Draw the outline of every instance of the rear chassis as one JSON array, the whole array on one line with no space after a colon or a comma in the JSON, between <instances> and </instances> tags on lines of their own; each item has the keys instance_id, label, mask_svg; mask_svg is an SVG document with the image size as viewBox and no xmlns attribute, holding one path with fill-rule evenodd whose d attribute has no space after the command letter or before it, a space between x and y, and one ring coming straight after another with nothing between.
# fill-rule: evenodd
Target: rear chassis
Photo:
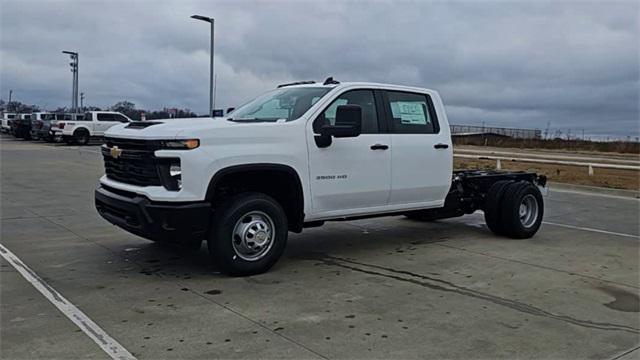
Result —
<instances>
[{"instance_id":1,"label":"rear chassis","mask_svg":"<svg viewBox=\"0 0 640 360\"><path fill-rule=\"evenodd\" d=\"M453 172L452 185L449 192L446 197L444 207L435 209L423 210L418 210L423 214L427 213L431 214L433 219L441 219L455 217L473 213L478 210L483 209L486 202L489 190L496 182L506 180L516 182L521 181L525 181L542 188L546 187L547 180L546 176L534 173L521 171L512 172L506 171L480 170L458 170Z\"/></svg>"}]
</instances>

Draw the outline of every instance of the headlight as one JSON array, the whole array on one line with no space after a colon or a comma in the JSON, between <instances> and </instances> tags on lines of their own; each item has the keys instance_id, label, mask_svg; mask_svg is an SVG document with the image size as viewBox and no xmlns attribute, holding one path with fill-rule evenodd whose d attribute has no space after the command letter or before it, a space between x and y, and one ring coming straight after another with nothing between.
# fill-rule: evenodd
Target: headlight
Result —
<instances>
[{"instance_id":1,"label":"headlight","mask_svg":"<svg viewBox=\"0 0 640 360\"><path fill-rule=\"evenodd\" d=\"M165 149L186 150L194 149L199 147L199 139L187 139L185 140L169 140L161 141L161 149Z\"/></svg>"}]
</instances>

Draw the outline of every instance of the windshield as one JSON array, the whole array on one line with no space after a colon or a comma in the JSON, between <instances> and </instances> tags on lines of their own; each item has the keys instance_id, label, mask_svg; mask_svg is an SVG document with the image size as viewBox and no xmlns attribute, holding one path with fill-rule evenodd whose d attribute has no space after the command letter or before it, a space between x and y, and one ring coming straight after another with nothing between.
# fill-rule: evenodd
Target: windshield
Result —
<instances>
[{"instance_id":1,"label":"windshield","mask_svg":"<svg viewBox=\"0 0 640 360\"><path fill-rule=\"evenodd\" d=\"M276 121L282 119L289 121L297 119L301 116L314 104L322 97L332 89L325 87L294 87L292 88L281 88L266 93L243 105L229 114L232 121Z\"/></svg>"}]
</instances>

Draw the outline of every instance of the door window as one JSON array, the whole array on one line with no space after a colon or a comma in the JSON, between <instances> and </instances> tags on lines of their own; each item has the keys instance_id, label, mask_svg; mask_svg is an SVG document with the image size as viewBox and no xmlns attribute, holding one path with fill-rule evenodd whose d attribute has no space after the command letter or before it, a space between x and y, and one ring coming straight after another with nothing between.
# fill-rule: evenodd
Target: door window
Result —
<instances>
[{"instance_id":1,"label":"door window","mask_svg":"<svg viewBox=\"0 0 640 360\"><path fill-rule=\"evenodd\" d=\"M114 121L115 121L126 123L130 121L124 116L120 114L113 114L114 116Z\"/></svg>"},{"instance_id":2,"label":"door window","mask_svg":"<svg viewBox=\"0 0 640 360\"><path fill-rule=\"evenodd\" d=\"M424 94L408 93L404 92L388 91L387 93L392 119L393 132L403 134L424 133L431 134L439 131L432 103L429 97Z\"/></svg>"},{"instance_id":3,"label":"door window","mask_svg":"<svg viewBox=\"0 0 640 360\"><path fill-rule=\"evenodd\" d=\"M117 121L113 119L115 114L107 113L98 113L97 116L97 120L100 121Z\"/></svg>"},{"instance_id":4,"label":"door window","mask_svg":"<svg viewBox=\"0 0 640 360\"><path fill-rule=\"evenodd\" d=\"M376 109L376 104L374 98L373 90L355 90L353 91L349 91L341 95L330 104L316 119L313 124L314 132L319 134L319 129L324 125L330 124L333 125L335 124L336 111L338 106L348 104L359 105L362 109L362 132L363 134L379 132L378 121L378 117Z\"/></svg>"}]
</instances>

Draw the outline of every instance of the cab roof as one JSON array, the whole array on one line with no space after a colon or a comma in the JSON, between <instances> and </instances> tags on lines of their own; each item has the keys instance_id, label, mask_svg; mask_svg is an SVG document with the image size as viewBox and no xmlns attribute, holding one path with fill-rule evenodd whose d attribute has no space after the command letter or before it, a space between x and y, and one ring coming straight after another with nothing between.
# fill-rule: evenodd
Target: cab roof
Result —
<instances>
[{"instance_id":1,"label":"cab roof","mask_svg":"<svg viewBox=\"0 0 640 360\"><path fill-rule=\"evenodd\" d=\"M430 92L434 92L433 90L417 87L398 85L380 83L370 82L341 82L336 80L332 77L328 77L322 84L311 80L288 83L278 85L277 88L290 87L318 87L335 88L358 87L366 87L378 89L407 90L409 91Z\"/></svg>"},{"instance_id":2,"label":"cab roof","mask_svg":"<svg viewBox=\"0 0 640 360\"><path fill-rule=\"evenodd\" d=\"M286 86L279 86L279 88L288 87L286 88L292 87L301 88L305 87L312 88L349 88L353 87L366 88L380 89L399 90L425 92L434 92L434 90L420 87L391 84L384 83L368 82L341 82L337 84L328 84L326 85L322 83L309 83L306 82L302 83L283 84Z\"/></svg>"}]
</instances>

